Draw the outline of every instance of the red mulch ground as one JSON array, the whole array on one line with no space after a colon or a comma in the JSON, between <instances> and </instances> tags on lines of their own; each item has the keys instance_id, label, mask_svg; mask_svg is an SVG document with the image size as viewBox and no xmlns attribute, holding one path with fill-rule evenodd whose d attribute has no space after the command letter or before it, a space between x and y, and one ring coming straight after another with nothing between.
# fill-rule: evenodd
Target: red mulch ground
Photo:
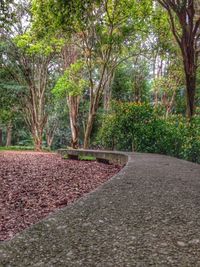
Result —
<instances>
[{"instance_id":1,"label":"red mulch ground","mask_svg":"<svg viewBox=\"0 0 200 267\"><path fill-rule=\"evenodd\" d=\"M57 154L49 153L23 152L10 152L0 152L0 240L4 240L12 238L15 234L43 218L56 209L63 207L96 188L115 174L120 170L120 166L112 165L108 165L101 163L85 161L63 160Z\"/></svg>"}]
</instances>

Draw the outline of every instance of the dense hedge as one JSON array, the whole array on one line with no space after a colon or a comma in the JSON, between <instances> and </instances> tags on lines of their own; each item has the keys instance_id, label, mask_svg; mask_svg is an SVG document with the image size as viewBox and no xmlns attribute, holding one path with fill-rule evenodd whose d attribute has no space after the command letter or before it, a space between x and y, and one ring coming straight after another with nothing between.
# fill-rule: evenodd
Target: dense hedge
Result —
<instances>
[{"instance_id":1,"label":"dense hedge","mask_svg":"<svg viewBox=\"0 0 200 267\"><path fill-rule=\"evenodd\" d=\"M200 163L200 120L199 116L195 117L190 123L183 117L179 115L174 115L167 118L163 116L159 116L151 106L146 104L128 103L115 103L112 108L111 112L104 117L102 126L97 139L99 144L105 148L112 149L130 151L157 153L165 154Z\"/></svg>"}]
</instances>

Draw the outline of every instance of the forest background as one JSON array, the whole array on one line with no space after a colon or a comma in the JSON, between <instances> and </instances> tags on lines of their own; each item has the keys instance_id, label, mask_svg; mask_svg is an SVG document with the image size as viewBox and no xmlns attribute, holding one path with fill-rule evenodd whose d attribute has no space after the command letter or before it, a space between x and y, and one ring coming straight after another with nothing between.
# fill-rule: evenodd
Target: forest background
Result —
<instances>
[{"instance_id":1,"label":"forest background","mask_svg":"<svg viewBox=\"0 0 200 267\"><path fill-rule=\"evenodd\" d=\"M30 1L16 0L2 0L0 6L0 147L32 149L39 151L43 149L53 150L63 147L109 149L167 154L200 163L200 71L199 64L200 42L200 6L197 0L139 0L69 0L34 0Z\"/></svg>"}]
</instances>

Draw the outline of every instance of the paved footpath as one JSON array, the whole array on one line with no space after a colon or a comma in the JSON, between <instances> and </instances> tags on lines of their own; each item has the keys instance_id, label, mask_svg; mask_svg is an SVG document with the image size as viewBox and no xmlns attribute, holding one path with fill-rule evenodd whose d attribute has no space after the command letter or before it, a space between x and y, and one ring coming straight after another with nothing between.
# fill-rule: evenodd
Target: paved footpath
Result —
<instances>
[{"instance_id":1,"label":"paved footpath","mask_svg":"<svg viewBox=\"0 0 200 267\"><path fill-rule=\"evenodd\" d=\"M3 242L0 246L0 266L11 267L17 266L22 267L40 266L45 267L79 266L84 267L123 267L134 266L138 267L153 266L168 266L193 267L200 266L200 165L195 164L165 156L146 154L132 153L128 165L118 174L109 181L92 193L81 199L74 204L63 209L18 235L9 242Z\"/></svg>"}]
</instances>

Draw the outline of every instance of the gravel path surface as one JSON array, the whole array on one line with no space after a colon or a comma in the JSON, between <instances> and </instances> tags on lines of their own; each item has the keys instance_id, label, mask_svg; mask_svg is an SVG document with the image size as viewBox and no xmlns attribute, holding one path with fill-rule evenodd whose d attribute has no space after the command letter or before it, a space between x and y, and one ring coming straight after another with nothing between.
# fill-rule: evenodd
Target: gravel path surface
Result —
<instances>
[{"instance_id":1,"label":"gravel path surface","mask_svg":"<svg viewBox=\"0 0 200 267\"><path fill-rule=\"evenodd\" d=\"M43 218L56 209L63 207L76 200L76 199L93 190L120 170L120 166L110 165L106 165L102 163L81 161L63 160L57 154L49 153L21 152L0 152L0 236L0 240L5 240L14 236L15 234Z\"/></svg>"},{"instance_id":2,"label":"gravel path surface","mask_svg":"<svg viewBox=\"0 0 200 267\"><path fill-rule=\"evenodd\" d=\"M56 267L130 267L161 266L200 267L200 165L165 156L146 154L132 153L127 166L121 170L118 174L100 187L95 191L33 226L13 239L0 245L0 266L7 267L23 267L27 266Z\"/></svg>"}]
</instances>

